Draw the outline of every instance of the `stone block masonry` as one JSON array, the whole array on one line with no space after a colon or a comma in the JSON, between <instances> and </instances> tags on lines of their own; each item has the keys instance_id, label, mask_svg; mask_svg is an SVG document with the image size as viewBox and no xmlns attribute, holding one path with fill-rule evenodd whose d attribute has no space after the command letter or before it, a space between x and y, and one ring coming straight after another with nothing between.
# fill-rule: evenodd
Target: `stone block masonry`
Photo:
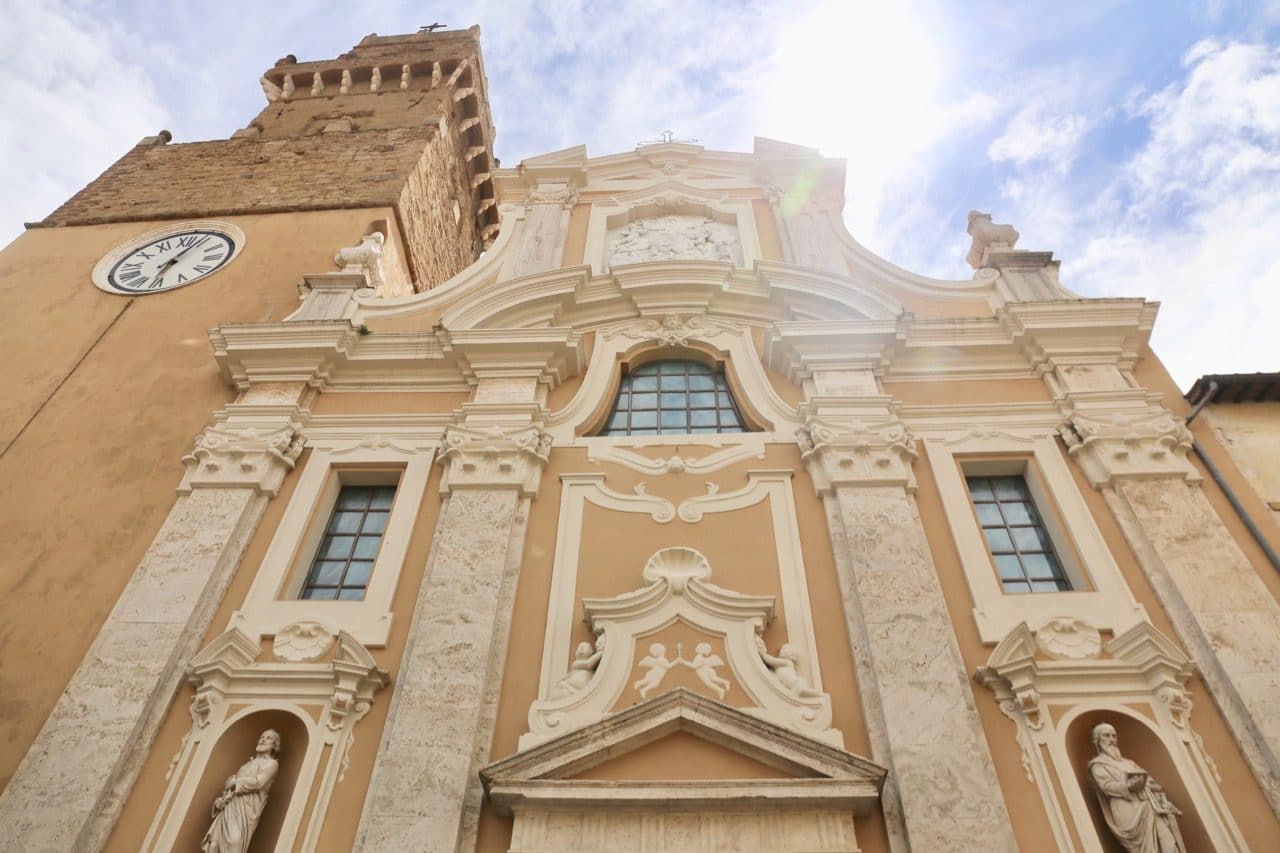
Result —
<instances>
[{"instance_id":1,"label":"stone block masonry","mask_svg":"<svg viewBox=\"0 0 1280 853\"><path fill-rule=\"evenodd\" d=\"M269 140L237 139L170 145L138 145L44 220L42 226L90 225L110 222L196 218L249 214L394 206L408 246L413 275L422 289L445 280L473 261L479 245L471 215L471 193L458 141L430 126L325 134ZM463 215L454 217L455 201Z\"/></svg>"}]
</instances>

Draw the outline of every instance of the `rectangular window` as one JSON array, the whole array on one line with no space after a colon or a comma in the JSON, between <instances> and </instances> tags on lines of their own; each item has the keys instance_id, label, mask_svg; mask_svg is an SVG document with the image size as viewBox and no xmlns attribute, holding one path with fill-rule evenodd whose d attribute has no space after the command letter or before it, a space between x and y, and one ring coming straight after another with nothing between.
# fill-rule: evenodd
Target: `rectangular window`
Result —
<instances>
[{"instance_id":1,"label":"rectangular window","mask_svg":"<svg viewBox=\"0 0 1280 853\"><path fill-rule=\"evenodd\" d=\"M1072 588L1023 475L1009 476L967 476L966 482L989 551L1005 592L1013 593L1068 591Z\"/></svg>"},{"instance_id":2,"label":"rectangular window","mask_svg":"<svg viewBox=\"0 0 1280 853\"><path fill-rule=\"evenodd\" d=\"M314 559L299 597L314 600L363 600L386 527L396 488L392 486L343 485L338 493L333 512L326 526Z\"/></svg>"}]
</instances>

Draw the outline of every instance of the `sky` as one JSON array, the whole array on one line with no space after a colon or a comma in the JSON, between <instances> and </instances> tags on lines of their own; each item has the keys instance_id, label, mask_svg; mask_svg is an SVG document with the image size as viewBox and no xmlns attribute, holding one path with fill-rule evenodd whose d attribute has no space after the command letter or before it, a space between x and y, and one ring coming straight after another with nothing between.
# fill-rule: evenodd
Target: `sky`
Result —
<instances>
[{"instance_id":1,"label":"sky","mask_svg":"<svg viewBox=\"0 0 1280 853\"><path fill-rule=\"evenodd\" d=\"M168 128L177 142L224 138L253 118L265 103L257 78L285 53L304 61L336 57L368 33L397 34L439 21L456 30L479 24L496 133L495 153L508 168L531 156L583 143L594 156L626 151L666 130L714 149L750 152L755 135L806 145L847 161L845 220L852 235L868 249L916 273L968 279L966 214L976 208L1021 231L1018 248L1055 251L1064 285L1082 297L1139 296L1163 303L1152 343L1184 391L1200 374L1280 370L1280 193L1280 0L1195 0L1036 2L878 0L743 2L557 0L530 4L492 0L454 3L401 0L339 4L287 0L209 3L0 0L0 246L20 235L23 221L42 219L144 137Z\"/></svg>"}]
</instances>

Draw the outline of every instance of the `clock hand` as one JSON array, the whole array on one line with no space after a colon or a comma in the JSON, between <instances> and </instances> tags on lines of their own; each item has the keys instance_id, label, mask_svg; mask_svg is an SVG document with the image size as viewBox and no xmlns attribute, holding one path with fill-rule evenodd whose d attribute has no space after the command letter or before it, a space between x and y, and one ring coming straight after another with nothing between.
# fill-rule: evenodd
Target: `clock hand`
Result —
<instances>
[{"instance_id":1,"label":"clock hand","mask_svg":"<svg viewBox=\"0 0 1280 853\"><path fill-rule=\"evenodd\" d=\"M208 236L205 237L182 250L172 258L166 262L166 268L171 267L174 265L187 253L201 245L208 240Z\"/></svg>"}]
</instances>

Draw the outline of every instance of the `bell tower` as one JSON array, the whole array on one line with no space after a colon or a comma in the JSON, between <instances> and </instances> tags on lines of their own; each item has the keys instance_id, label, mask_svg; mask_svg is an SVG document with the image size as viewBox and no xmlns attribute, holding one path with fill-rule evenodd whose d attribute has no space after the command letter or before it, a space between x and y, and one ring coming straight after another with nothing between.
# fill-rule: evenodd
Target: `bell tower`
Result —
<instances>
[{"instance_id":1,"label":"bell tower","mask_svg":"<svg viewBox=\"0 0 1280 853\"><path fill-rule=\"evenodd\" d=\"M229 139L172 145L167 131L147 138L39 225L62 226L263 213L392 207L410 277L416 290L428 289L472 263L498 230L491 173L497 165L492 149L494 135L477 27L466 30L381 37L373 34L336 59L300 62L292 54L281 59L259 79L268 103L256 118Z\"/></svg>"}]
</instances>

